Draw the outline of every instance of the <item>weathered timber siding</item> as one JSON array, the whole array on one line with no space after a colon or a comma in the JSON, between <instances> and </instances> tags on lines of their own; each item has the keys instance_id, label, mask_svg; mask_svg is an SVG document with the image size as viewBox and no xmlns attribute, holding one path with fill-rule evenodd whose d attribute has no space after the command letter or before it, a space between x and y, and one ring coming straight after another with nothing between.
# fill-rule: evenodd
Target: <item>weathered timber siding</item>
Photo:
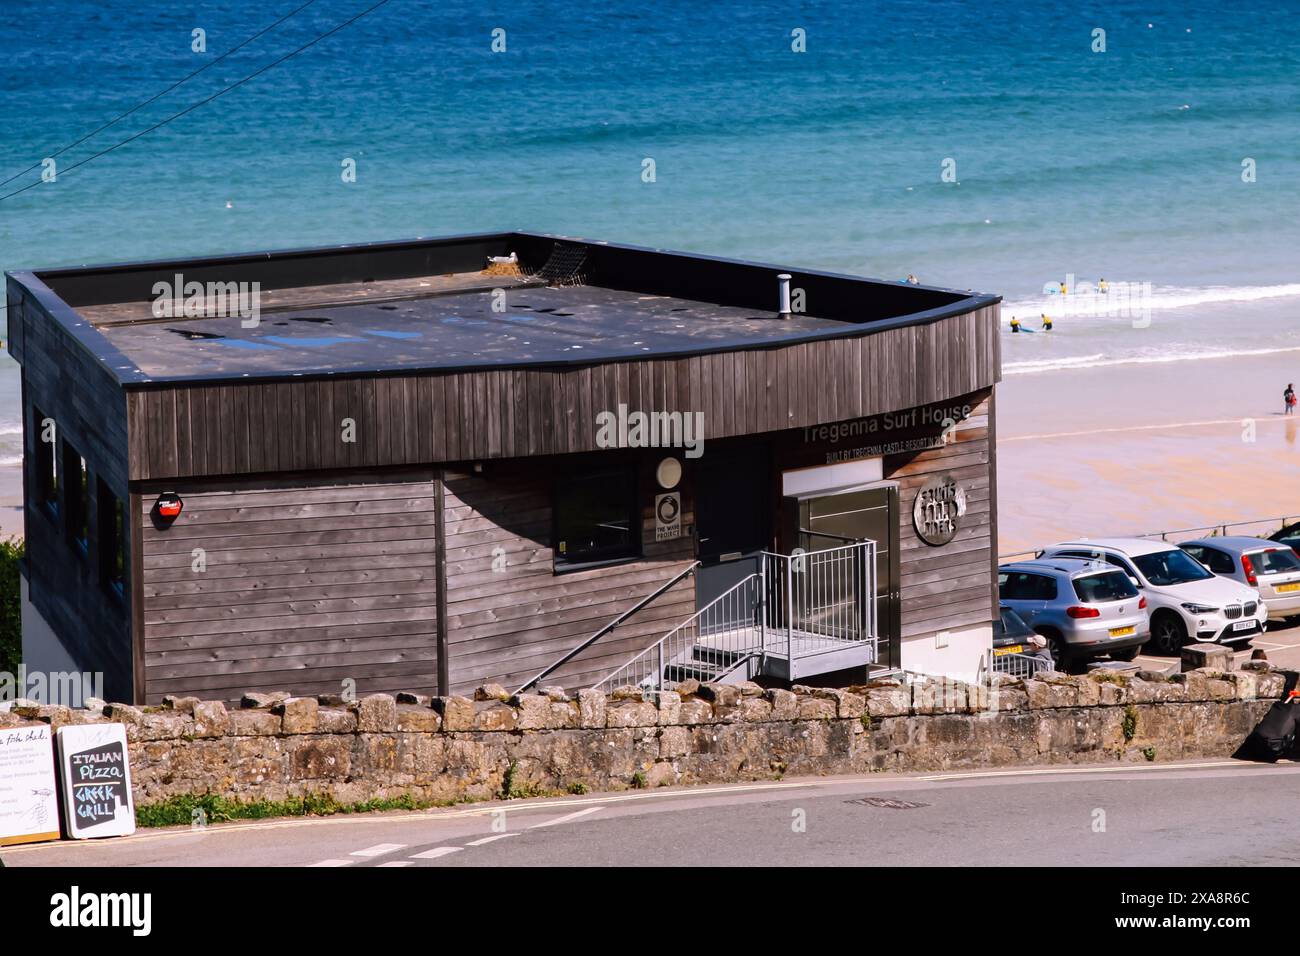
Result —
<instances>
[{"instance_id":1,"label":"weathered timber siding","mask_svg":"<svg viewBox=\"0 0 1300 956\"><path fill-rule=\"evenodd\" d=\"M991 493L990 398L986 397L973 408L971 416L957 426L949 445L908 455L887 456L885 463L885 478L899 482L901 618L903 639L991 623L995 616L994 592L990 587L990 568L996 557L992 522L994 507ZM937 547L924 543L916 533L912 515L914 498L928 477L949 472L967 489L967 512L953 541Z\"/></svg>"},{"instance_id":2,"label":"weathered timber siding","mask_svg":"<svg viewBox=\"0 0 1300 956\"><path fill-rule=\"evenodd\" d=\"M684 494L683 537L665 542L655 542L652 480L649 473L657 457L643 456L646 472L641 480L643 559L626 563L559 574L553 572L550 463L541 461L495 469L489 477L452 473L446 475L447 601L451 690L463 693L488 680L500 681L513 690L676 575L694 560L693 511L690 496ZM578 687L590 684L654 642L694 611L694 581L689 577L542 683Z\"/></svg>"},{"instance_id":3,"label":"weathered timber siding","mask_svg":"<svg viewBox=\"0 0 1300 956\"><path fill-rule=\"evenodd\" d=\"M709 439L808 426L932 403L992 386L998 377L997 305L932 322L849 337L754 350L565 367L473 371L129 388L130 478L145 479L408 465L596 451L597 414L625 402L631 410L703 412ZM344 418L356 422L356 442L340 441Z\"/></svg>"},{"instance_id":4,"label":"weathered timber siding","mask_svg":"<svg viewBox=\"0 0 1300 956\"><path fill-rule=\"evenodd\" d=\"M104 584L99 563L97 480L102 480L124 503L128 496L126 465L127 432L125 398L109 372L77 339L9 283L9 325L13 351L23 364L25 538L31 601L82 671L103 673L105 694L129 700L133 697L130 588L124 597L113 593ZM70 442L87 462L89 546L85 554L70 542L64 526L65 505L57 517L38 504L34 469L42 428L34 410L55 421L60 473L63 482L62 446Z\"/></svg>"},{"instance_id":5,"label":"weathered timber siding","mask_svg":"<svg viewBox=\"0 0 1300 956\"><path fill-rule=\"evenodd\" d=\"M299 694L340 694L350 678L358 694L399 690L437 692L435 479L409 475L372 483L359 479L261 481L258 487L225 491L177 486L186 506L171 528L158 530L147 513L157 495L143 495L143 637L147 703L171 692L234 699L247 690L284 690ZM193 571L195 548L203 548L207 570Z\"/></svg>"}]
</instances>

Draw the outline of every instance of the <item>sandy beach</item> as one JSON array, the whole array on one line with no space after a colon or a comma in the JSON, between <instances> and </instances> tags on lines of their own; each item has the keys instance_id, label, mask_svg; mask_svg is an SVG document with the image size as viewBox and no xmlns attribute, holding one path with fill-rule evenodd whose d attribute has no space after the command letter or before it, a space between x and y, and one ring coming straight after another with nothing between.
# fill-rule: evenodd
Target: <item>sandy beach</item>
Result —
<instances>
[{"instance_id":1,"label":"sandy beach","mask_svg":"<svg viewBox=\"0 0 1300 956\"><path fill-rule=\"evenodd\" d=\"M1281 394L1287 382L1300 381L1300 353L1149 364L1132 364L1007 376L999 388L997 403L999 526L999 553L1006 554L1034 548L1068 537L1142 533L1300 514L1300 484L1295 480L1300 459L1300 416L1283 416ZM1258 527L1273 530L1277 523L1267 522Z\"/></svg>"}]
</instances>

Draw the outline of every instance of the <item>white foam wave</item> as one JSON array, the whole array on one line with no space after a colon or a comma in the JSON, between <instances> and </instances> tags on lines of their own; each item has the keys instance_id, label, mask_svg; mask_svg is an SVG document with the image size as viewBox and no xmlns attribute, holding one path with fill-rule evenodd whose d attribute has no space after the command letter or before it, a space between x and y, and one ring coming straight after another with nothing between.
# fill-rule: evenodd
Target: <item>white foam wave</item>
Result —
<instances>
[{"instance_id":1,"label":"white foam wave","mask_svg":"<svg viewBox=\"0 0 1300 956\"><path fill-rule=\"evenodd\" d=\"M1100 353L1088 356L1064 357L1034 361L1003 363L1003 371L1005 375L1028 374L1067 369L1103 367L1136 364L1164 364L1186 361L1194 361L1300 352L1300 347L1283 347L1283 348L1186 352L1175 352L1167 354L1112 357Z\"/></svg>"},{"instance_id":2,"label":"white foam wave","mask_svg":"<svg viewBox=\"0 0 1300 956\"><path fill-rule=\"evenodd\" d=\"M1300 282L1263 286L1151 287L1149 293L1140 282L1110 282L1110 291L1104 294L1082 288L1066 295L1052 294L1034 296L1002 303L1004 315L1038 314L1105 317L1115 315L1126 320L1132 317L1134 310L1162 311L1217 303L1250 302L1277 298L1300 297Z\"/></svg>"}]
</instances>

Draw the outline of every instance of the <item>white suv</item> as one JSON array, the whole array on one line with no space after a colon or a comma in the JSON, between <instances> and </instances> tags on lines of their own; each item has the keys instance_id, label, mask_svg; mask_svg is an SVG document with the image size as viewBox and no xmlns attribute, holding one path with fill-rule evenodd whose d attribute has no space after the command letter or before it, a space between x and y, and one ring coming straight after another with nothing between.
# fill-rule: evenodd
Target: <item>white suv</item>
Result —
<instances>
[{"instance_id":1,"label":"white suv","mask_svg":"<svg viewBox=\"0 0 1300 956\"><path fill-rule=\"evenodd\" d=\"M1045 557L1072 557L1099 560L1123 569L1146 598L1150 614L1151 646L1162 653L1177 654L1188 641L1229 643L1248 640L1264 631L1267 608L1255 589L1214 574L1179 548L1165 542L1136 538L1116 538L1066 542L1051 546L1041 553Z\"/></svg>"}]
</instances>

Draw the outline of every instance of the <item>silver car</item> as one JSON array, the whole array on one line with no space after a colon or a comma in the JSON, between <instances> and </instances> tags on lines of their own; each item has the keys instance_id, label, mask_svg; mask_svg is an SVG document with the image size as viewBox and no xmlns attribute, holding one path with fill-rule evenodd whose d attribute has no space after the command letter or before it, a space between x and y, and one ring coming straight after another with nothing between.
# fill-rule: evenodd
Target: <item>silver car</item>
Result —
<instances>
[{"instance_id":1,"label":"silver car","mask_svg":"<svg viewBox=\"0 0 1300 956\"><path fill-rule=\"evenodd\" d=\"M1272 621L1300 617L1300 557L1286 544L1268 539L1240 536L1226 536L1197 539L1179 544L1182 549L1214 573L1256 589L1267 607L1267 618Z\"/></svg>"},{"instance_id":2,"label":"silver car","mask_svg":"<svg viewBox=\"0 0 1300 956\"><path fill-rule=\"evenodd\" d=\"M1049 651L1060 670L1078 669L1087 659L1108 654L1113 660L1132 661L1151 634L1145 600L1122 570L1101 562L1067 558L1042 558L1034 560L1009 563L999 567L999 590L1001 602L1019 614L1034 631L1047 639Z\"/></svg>"}]
</instances>

